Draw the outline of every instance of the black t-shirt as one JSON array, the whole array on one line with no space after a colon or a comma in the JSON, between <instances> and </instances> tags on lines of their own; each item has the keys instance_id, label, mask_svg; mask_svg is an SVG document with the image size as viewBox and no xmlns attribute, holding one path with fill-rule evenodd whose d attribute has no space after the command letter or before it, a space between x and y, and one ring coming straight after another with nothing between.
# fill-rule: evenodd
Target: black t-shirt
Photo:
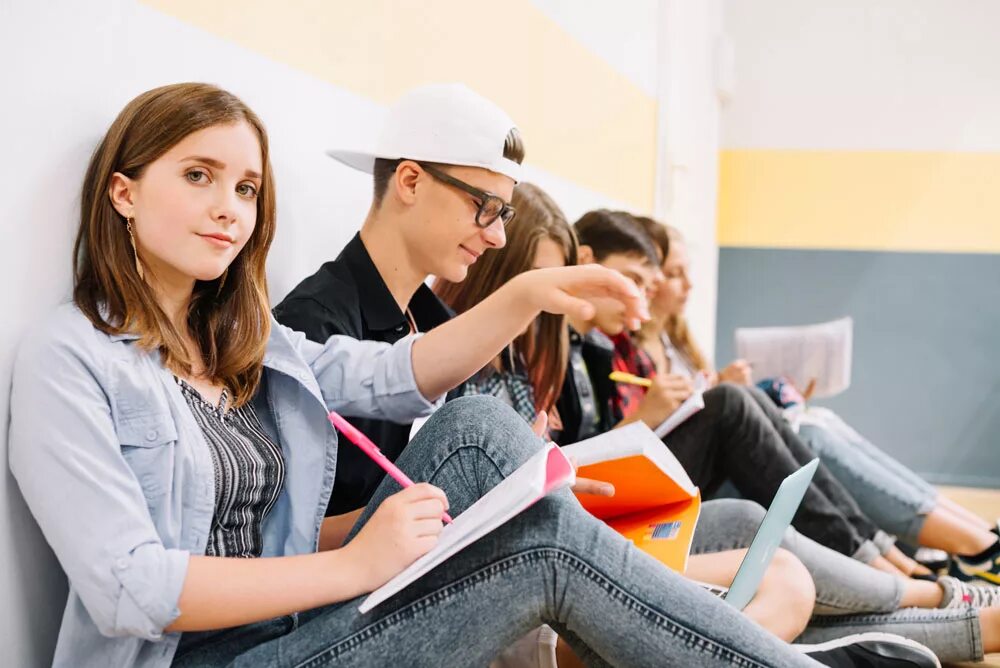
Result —
<instances>
[{"instance_id":1,"label":"black t-shirt","mask_svg":"<svg viewBox=\"0 0 1000 668\"><path fill-rule=\"evenodd\" d=\"M409 334L409 325L405 313L400 310L373 262L359 235L355 236L335 260L322 265L319 270L296 286L273 311L279 323L304 333L311 341L324 342L335 333L358 339L394 343ZM341 437L337 461L335 485L327 510L327 516L349 512L367 504L385 473L358 448ZM408 441L411 426L376 420L351 419L352 423L370 438L390 460L396 460ZM409 302L408 308L419 331L426 332L451 318L454 313L423 283Z\"/></svg>"}]
</instances>

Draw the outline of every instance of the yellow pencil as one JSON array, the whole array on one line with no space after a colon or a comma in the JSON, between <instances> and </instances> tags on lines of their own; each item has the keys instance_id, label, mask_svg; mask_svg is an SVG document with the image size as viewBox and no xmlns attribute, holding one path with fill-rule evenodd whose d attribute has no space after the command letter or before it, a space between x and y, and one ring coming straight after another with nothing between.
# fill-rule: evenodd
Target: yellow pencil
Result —
<instances>
[{"instance_id":1,"label":"yellow pencil","mask_svg":"<svg viewBox=\"0 0 1000 668\"><path fill-rule=\"evenodd\" d=\"M636 385L649 388L653 382L650 379L619 371L614 371L610 373L609 377L612 381Z\"/></svg>"}]
</instances>

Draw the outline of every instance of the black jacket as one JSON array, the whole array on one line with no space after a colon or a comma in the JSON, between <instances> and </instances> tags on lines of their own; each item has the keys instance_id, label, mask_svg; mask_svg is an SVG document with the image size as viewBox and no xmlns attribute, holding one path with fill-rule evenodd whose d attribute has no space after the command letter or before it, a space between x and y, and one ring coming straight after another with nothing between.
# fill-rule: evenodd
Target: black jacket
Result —
<instances>
[{"instance_id":1,"label":"black jacket","mask_svg":"<svg viewBox=\"0 0 1000 668\"><path fill-rule=\"evenodd\" d=\"M612 400L615 384L608 378L612 370L614 347L610 339L595 329L583 336L571 328L569 361L562 391L556 405L563 427L554 440L563 446L610 430L621 420L621 416L614 414ZM592 408L587 408L589 402Z\"/></svg>"}]
</instances>

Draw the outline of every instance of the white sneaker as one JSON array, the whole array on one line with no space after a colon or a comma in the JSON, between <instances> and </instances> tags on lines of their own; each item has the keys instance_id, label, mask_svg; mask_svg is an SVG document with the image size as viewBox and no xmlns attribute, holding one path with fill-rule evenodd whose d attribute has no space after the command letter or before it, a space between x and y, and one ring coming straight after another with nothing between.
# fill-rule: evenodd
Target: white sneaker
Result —
<instances>
[{"instance_id":1,"label":"white sneaker","mask_svg":"<svg viewBox=\"0 0 1000 668\"><path fill-rule=\"evenodd\" d=\"M995 607L1000 606L1000 587L962 581L950 576L940 576L938 582L944 592L944 596L940 608L950 609L971 607L976 608Z\"/></svg>"}]
</instances>

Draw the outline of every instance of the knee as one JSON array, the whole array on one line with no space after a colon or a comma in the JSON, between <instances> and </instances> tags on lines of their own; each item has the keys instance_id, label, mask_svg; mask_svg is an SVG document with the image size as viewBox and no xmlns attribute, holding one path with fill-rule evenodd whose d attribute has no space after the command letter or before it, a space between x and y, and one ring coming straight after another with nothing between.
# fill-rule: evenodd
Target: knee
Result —
<instances>
[{"instance_id":1,"label":"knee","mask_svg":"<svg viewBox=\"0 0 1000 668\"><path fill-rule=\"evenodd\" d=\"M458 418L470 418L479 415L487 416L499 419L506 419L505 414L509 413L517 417L516 413L506 403L490 395L469 395L455 398L447 401L434 415L452 415Z\"/></svg>"},{"instance_id":2,"label":"knee","mask_svg":"<svg viewBox=\"0 0 1000 668\"><path fill-rule=\"evenodd\" d=\"M792 553L780 547L776 552L765 579L771 582L776 589L785 592L783 623L779 635L789 641L797 637L804 631L812 616L816 598L815 584L806 566Z\"/></svg>"},{"instance_id":3,"label":"knee","mask_svg":"<svg viewBox=\"0 0 1000 668\"><path fill-rule=\"evenodd\" d=\"M480 432L498 429L514 434L521 432L531 434L531 428L523 418L506 403L494 397L486 395L473 395L461 397L448 401L434 413L433 418L436 422L446 423L456 433L464 433L471 430Z\"/></svg>"},{"instance_id":4,"label":"knee","mask_svg":"<svg viewBox=\"0 0 1000 668\"><path fill-rule=\"evenodd\" d=\"M516 465L536 452L541 445L541 439L532 431L531 426L508 405L492 396L475 395L457 398L446 403L438 410L421 430L421 435L436 443L435 448L447 447L453 450L464 447L475 446L491 452L502 460L509 460Z\"/></svg>"},{"instance_id":5,"label":"knee","mask_svg":"<svg viewBox=\"0 0 1000 668\"><path fill-rule=\"evenodd\" d=\"M800 439L812 450L818 454L827 454L830 446L834 440L831 433L811 425L806 424L801 426L799 433Z\"/></svg>"},{"instance_id":6,"label":"knee","mask_svg":"<svg viewBox=\"0 0 1000 668\"><path fill-rule=\"evenodd\" d=\"M730 417L737 415L745 415L756 409L757 405L745 388L725 381L704 394L705 410L710 411L717 411L720 415Z\"/></svg>"},{"instance_id":7,"label":"knee","mask_svg":"<svg viewBox=\"0 0 1000 668\"><path fill-rule=\"evenodd\" d=\"M747 395L759 407L766 412L780 412L779 406L765 392L755 385L749 386L740 386Z\"/></svg>"}]
</instances>

